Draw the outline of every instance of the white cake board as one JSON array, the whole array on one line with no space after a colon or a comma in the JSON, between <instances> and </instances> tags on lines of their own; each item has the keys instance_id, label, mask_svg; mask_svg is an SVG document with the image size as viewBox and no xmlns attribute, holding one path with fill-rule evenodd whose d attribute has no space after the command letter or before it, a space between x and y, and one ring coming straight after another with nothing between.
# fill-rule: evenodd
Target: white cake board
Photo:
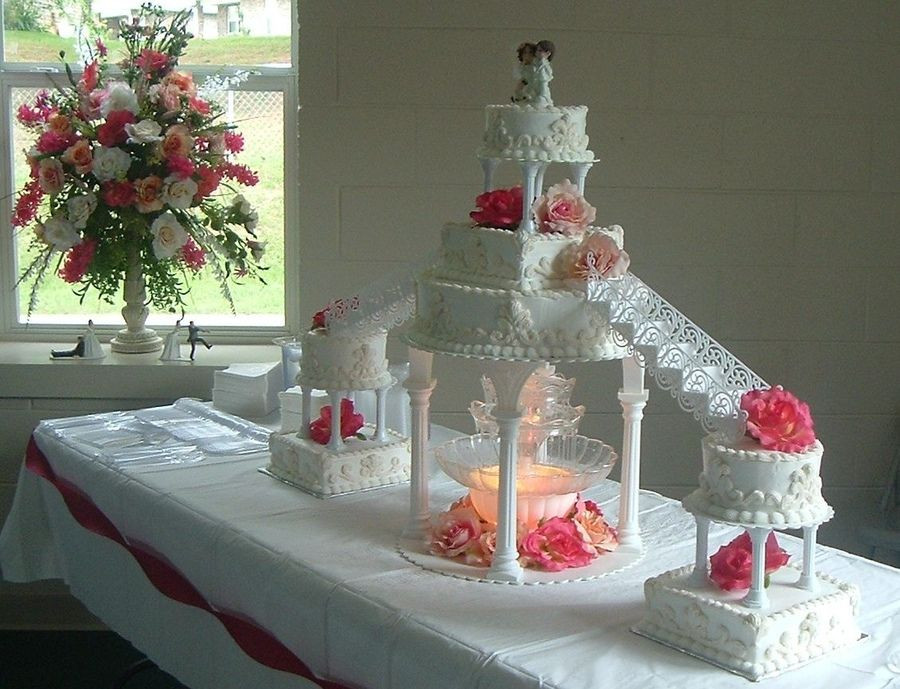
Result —
<instances>
[{"instance_id":1,"label":"white cake board","mask_svg":"<svg viewBox=\"0 0 900 689\"><path fill-rule=\"evenodd\" d=\"M409 480L393 482L337 493L321 493L299 483L290 480L270 471L267 467L258 467L258 472L275 479L282 483L298 489L308 494L320 499L327 499L366 492L377 490L391 486L408 484Z\"/></svg>"},{"instance_id":2,"label":"white cake board","mask_svg":"<svg viewBox=\"0 0 900 689\"><path fill-rule=\"evenodd\" d=\"M645 555L645 549L633 550L621 548L616 551L605 553L597 557L591 564L584 567L567 569L559 572L549 572L528 568L524 569L523 585L561 584L594 580L625 570L640 561ZM507 585L511 582L500 582L487 578L488 568L469 565L462 561L434 555L427 551L422 544L402 538L397 546L398 553L407 561L423 569L443 575L470 581Z\"/></svg>"}]
</instances>

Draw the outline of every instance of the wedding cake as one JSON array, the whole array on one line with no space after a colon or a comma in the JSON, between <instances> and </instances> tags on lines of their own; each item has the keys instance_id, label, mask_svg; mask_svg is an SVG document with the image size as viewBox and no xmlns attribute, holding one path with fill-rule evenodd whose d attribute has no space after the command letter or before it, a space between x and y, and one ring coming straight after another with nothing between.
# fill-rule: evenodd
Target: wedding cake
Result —
<instances>
[{"instance_id":1,"label":"wedding cake","mask_svg":"<svg viewBox=\"0 0 900 689\"><path fill-rule=\"evenodd\" d=\"M595 210L583 197L583 181L593 159L585 132L587 106L555 107L546 96L521 96L518 103L488 106L483 144L477 153L485 170L485 192L477 197L471 223L448 223L442 230L438 263L418 279L417 314L406 339L421 350L486 358L553 362L619 359L626 351L616 343L606 319L599 309L585 308L585 264L588 254L613 258L611 278L623 274L628 267L622 228L616 225L604 228L594 226ZM503 160L521 164L525 186L495 190L492 183L493 169ZM573 182L564 179L544 190L543 177L550 163L568 164Z\"/></svg>"},{"instance_id":2,"label":"wedding cake","mask_svg":"<svg viewBox=\"0 0 900 689\"><path fill-rule=\"evenodd\" d=\"M385 356L386 332L340 335L328 332L326 320L327 308L316 315L311 329L303 335L300 369L297 379L301 392L300 432L295 432L295 420L270 437L271 458L266 471L319 497L329 497L409 481L409 456L408 438L386 427L384 408L386 393L393 381ZM366 423L346 394L366 390L376 390L377 410L375 423ZM319 408L319 418L311 419L315 389L325 390L331 403Z\"/></svg>"}]
</instances>

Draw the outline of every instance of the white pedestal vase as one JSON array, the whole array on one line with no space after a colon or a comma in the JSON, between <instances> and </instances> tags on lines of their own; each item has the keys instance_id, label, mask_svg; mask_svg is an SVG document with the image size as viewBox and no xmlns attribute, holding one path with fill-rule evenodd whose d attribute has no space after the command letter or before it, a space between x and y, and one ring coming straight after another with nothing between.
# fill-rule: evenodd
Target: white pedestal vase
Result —
<instances>
[{"instance_id":1,"label":"white pedestal vase","mask_svg":"<svg viewBox=\"0 0 900 689\"><path fill-rule=\"evenodd\" d=\"M131 353L136 354L157 352L163 349L163 340L154 330L144 327L149 313L147 306L146 286L139 254L137 249L133 249L130 254L124 286L124 295L125 305L121 312L126 324L111 341L111 351L121 353Z\"/></svg>"}]
</instances>

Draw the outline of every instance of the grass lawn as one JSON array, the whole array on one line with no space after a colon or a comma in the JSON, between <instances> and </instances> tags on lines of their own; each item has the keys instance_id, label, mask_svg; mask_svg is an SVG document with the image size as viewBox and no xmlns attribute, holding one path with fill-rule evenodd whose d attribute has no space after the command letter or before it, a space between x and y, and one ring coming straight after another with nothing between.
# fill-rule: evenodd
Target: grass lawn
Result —
<instances>
[{"instance_id":1,"label":"grass lawn","mask_svg":"<svg viewBox=\"0 0 900 689\"><path fill-rule=\"evenodd\" d=\"M290 36L272 36L254 37L237 35L211 39L193 38L182 61L183 65L287 65L291 64ZM78 53L73 40L48 33L15 31L6 30L4 35L6 59L12 62L57 62L60 50L64 50L68 61L73 64L78 62ZM116 39L107 43L112 61L117 61L124 57L122 43Z\"/></svg>"}]
</instances>

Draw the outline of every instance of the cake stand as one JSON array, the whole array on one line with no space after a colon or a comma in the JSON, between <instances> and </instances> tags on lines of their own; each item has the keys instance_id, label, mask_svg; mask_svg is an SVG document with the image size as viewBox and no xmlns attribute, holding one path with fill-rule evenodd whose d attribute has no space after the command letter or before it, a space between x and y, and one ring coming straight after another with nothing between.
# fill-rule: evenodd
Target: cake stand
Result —
<instances>
[{"instance_id":1,"label":"cake stand","mask_svg":"<svg viewBox=\"0 0 900 689\"><path fill-rule=\"evenodd\" d=\"M519 561L516 541L518 440L523 411L519 397L525 383L538 366L577 360L561 358L555 359L505 358L466 354L423 345L407 335L409 347L410 375L404 384L410 395L411 415L411 490L409 519L402 536L402 549L427 553L431 518L426 461L430 398L437 382L432 375L433 355L437 353L483 360L483 371L494 383L497 398L494 411L499 439L499 465L497 521L497 543L491 566L484 577L490 581L522 584L526 577ZM636 357L620 348L606 359L622 358L623 384L618 396L623 409L624 429L621 457L621 485L618 526L620 550L636 561L643 553L638 516L639 475L641 422L648 395L644 385L644 369ZM542 192L544 173L550 161L568 163L579 190L583 192L585 178L593 162L514 160L520 165L524 184L522 220L517 230L523 237L537 232L531 208L534 201ZM484 190L492 191L494 172L501 159L483 156Z\"/></svg>"}]
</instances>

